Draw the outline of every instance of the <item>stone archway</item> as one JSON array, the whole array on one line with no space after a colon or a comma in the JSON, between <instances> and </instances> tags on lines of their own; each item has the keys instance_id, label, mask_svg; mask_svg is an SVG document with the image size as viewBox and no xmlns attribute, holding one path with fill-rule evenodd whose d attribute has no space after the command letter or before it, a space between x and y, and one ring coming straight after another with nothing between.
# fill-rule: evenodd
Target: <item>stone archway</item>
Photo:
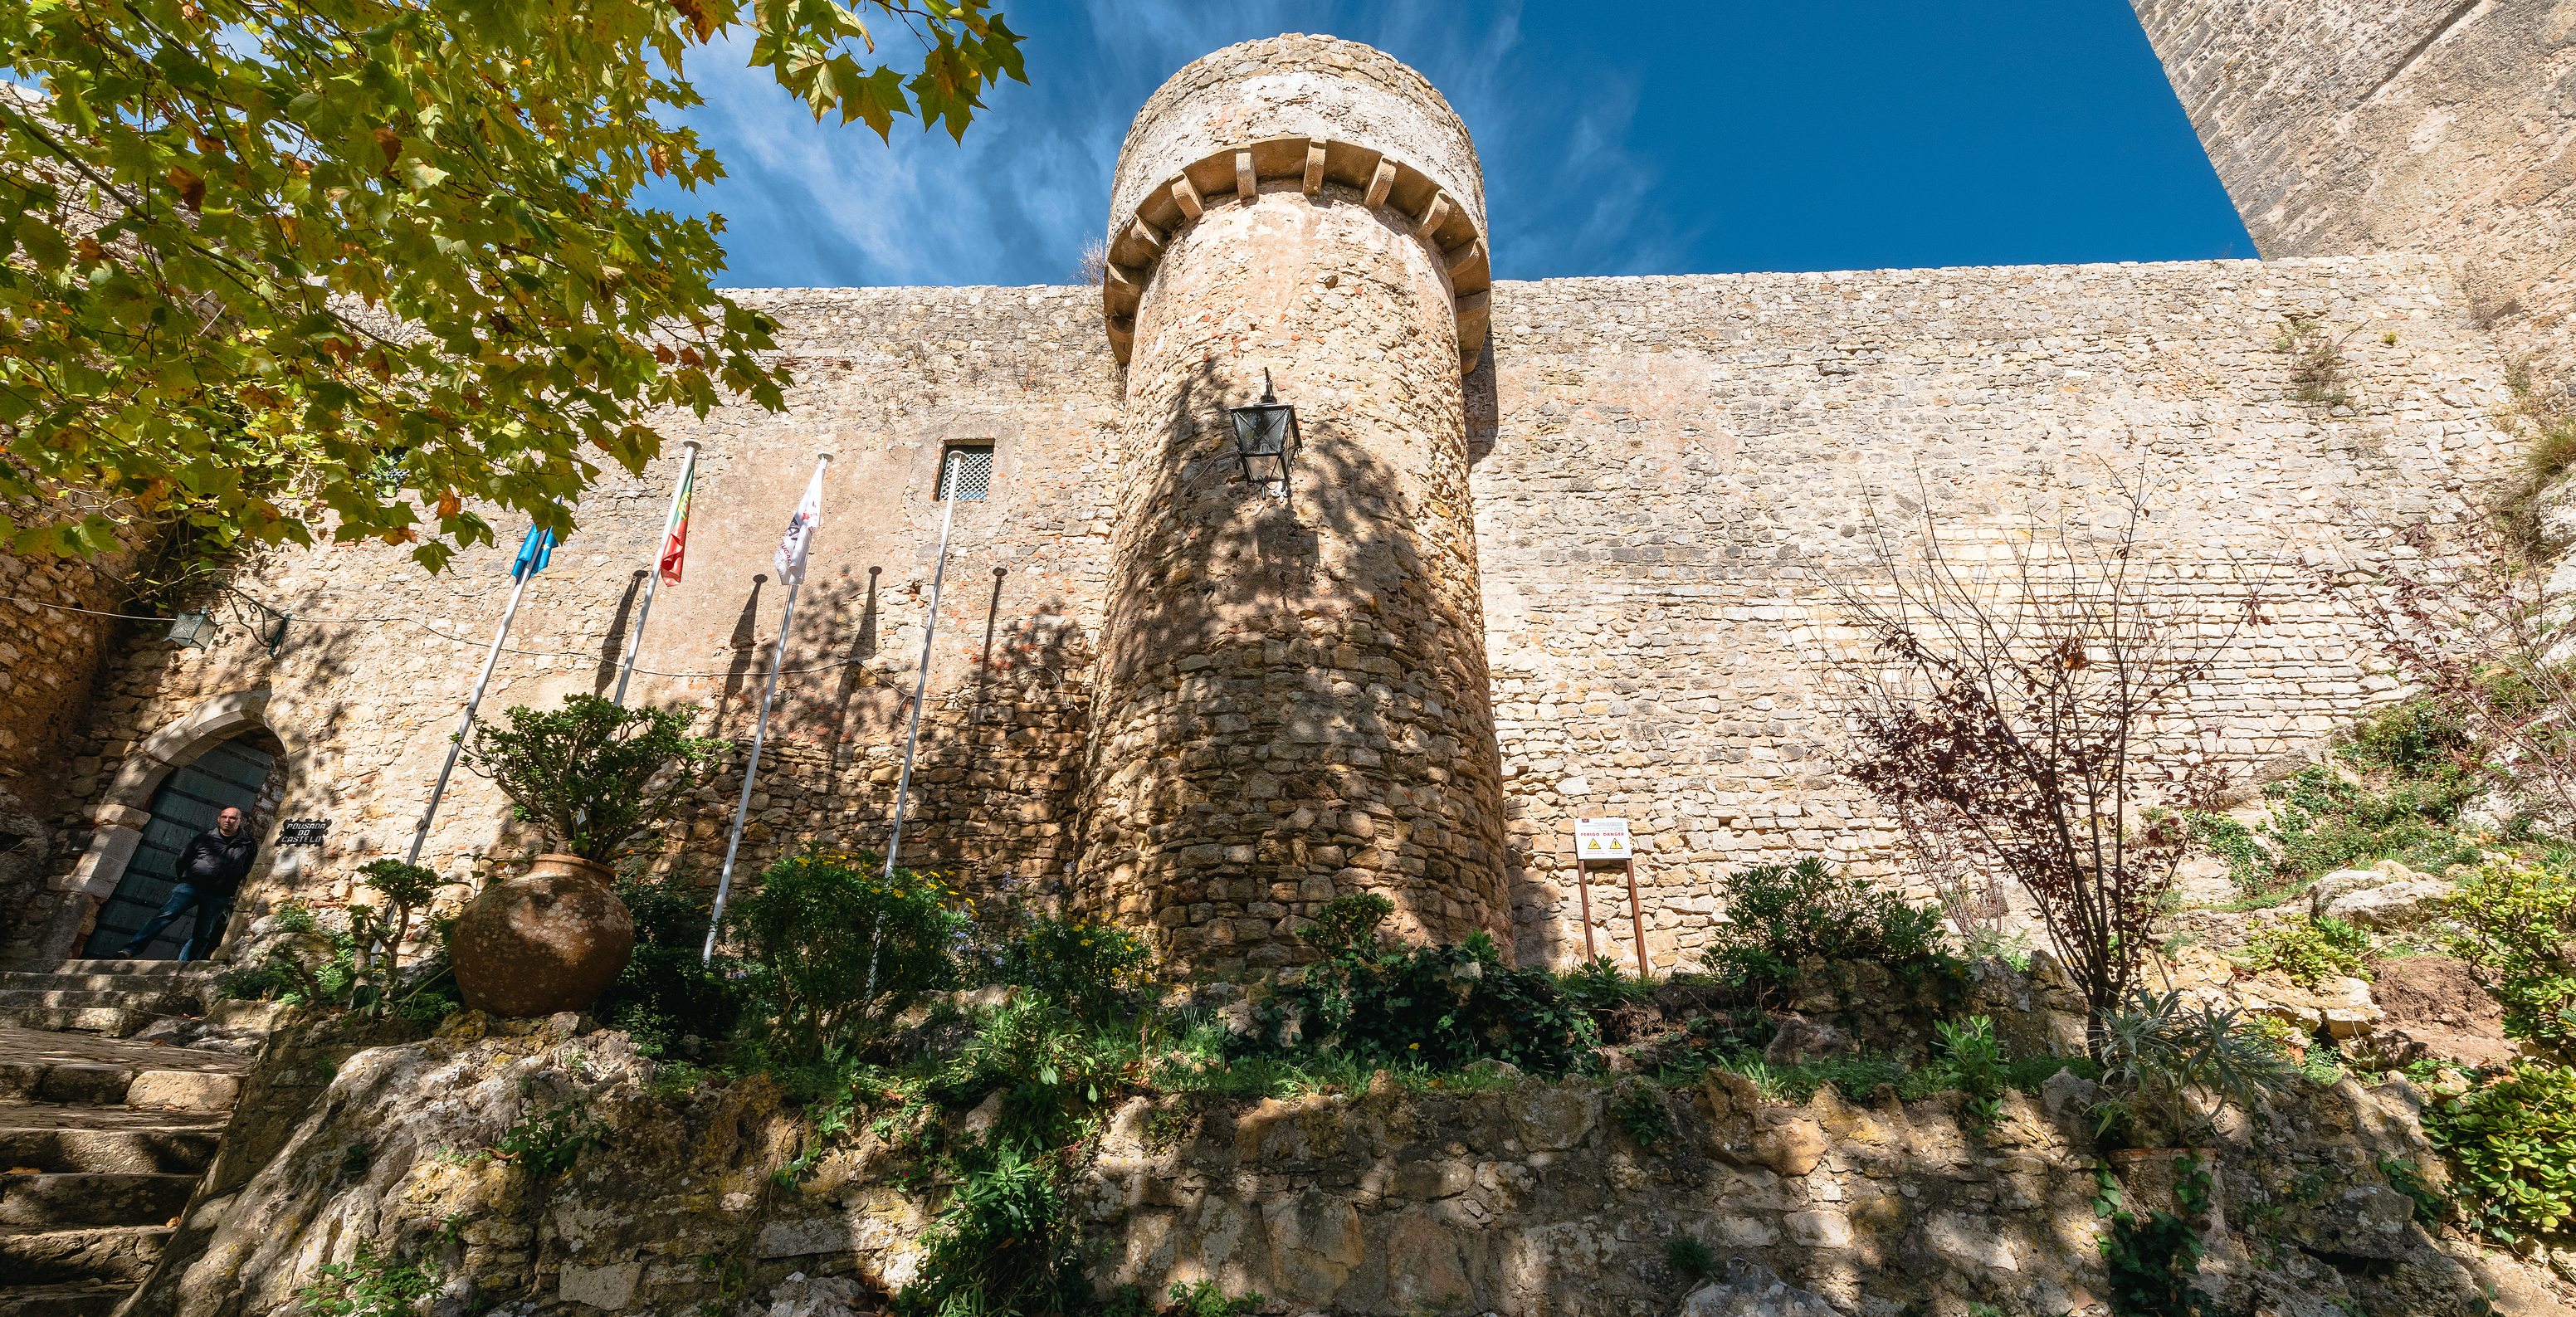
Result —
<instances>
[{"instance_id":1,"label":"stone archway","mask_svg":"<svg viewBox=\"0 0 2576 1317\"><path fill-rule=\"evenodd\" d=\"M264 716L272 694L263 689L212 696L148 737L127 756L92 812L93 833L86 849L68 872L51 880L60 901L37 947L40 960L57 961L68 958L100 904L114 893L140 843L153 793L172 772L217 744L250 731L265 731L279 739L289 760L300 756L298 741L270 724Z\"/></svg>"}]
</instances>

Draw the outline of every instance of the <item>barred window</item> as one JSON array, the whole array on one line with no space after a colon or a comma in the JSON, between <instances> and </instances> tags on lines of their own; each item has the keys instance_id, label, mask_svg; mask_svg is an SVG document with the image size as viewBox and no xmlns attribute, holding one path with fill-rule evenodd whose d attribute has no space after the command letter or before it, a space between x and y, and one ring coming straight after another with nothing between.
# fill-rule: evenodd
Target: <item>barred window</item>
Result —
<instances>
[{"instance_id":1,"label":"barred window","mask_svg":"<svg viewBox=\"0 0 2576 1317\"><path fill-rule=\"evenodd\" d=\"M939 500L982 501L987 498L993 463L993 446L987 445L952 445L944 452L937 496Z\"/></svg>"}]
</instances>

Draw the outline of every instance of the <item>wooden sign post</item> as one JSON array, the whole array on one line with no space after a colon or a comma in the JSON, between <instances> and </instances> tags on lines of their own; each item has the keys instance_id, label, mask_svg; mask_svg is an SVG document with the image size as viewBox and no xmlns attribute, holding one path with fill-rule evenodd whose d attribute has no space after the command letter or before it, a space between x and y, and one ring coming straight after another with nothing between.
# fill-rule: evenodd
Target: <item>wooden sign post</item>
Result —
<instances>
[{"instance_id":1,"label":"wooden sign post","mask_svg":"<svg viewBox=\"0 0 2576 1317\"><path fill-rule=\"evenodd\" d=\"M1595 863L1619 863L1624 866L1639 977L1645 978L1651 970L1643 933L1642 910L1636 885L1633 850L1627 821L1623 818L1578 818L1575 824L1578 890L1584 927L1587 961L1596 958L1588 896L1588 867Z\"/></svg>"}]
</instances>

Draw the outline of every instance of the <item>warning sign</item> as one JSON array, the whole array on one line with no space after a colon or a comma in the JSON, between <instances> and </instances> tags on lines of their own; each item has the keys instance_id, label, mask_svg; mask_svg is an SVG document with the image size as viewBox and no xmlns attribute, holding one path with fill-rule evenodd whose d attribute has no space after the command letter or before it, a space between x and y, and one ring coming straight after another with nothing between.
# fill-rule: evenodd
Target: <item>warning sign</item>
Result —
<instances>
[{"instance_id":1,"label":"warning sign","mask_svg":"<svg viewBox=\"0 0 2576 1317\"><path fill-rule=\"evenodd\" d=\"M1575 826L1578 859L1583 862L1626 861L1632 857L1628 821L1623 818L1577 819Z\"/></svg>"}]
</instances>

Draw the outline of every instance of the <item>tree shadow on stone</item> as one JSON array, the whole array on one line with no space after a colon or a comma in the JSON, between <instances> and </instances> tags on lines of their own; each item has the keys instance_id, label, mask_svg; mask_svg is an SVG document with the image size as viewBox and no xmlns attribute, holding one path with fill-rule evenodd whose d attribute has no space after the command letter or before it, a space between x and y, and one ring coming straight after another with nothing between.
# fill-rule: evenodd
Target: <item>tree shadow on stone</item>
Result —
<instances>
[{"instance_id":1,"label":"tree shadow on stone","mask_svg":"<svg viewBox=\"0 0 2576 1317\"><path fill-rule=\"evenodd\" d=\"M1509 938L1500 820L1475 802L1499 797L1499 772L1475 591L1438 591L1443 579L1474 574L1472 542L1441 546L1397 463L1420 455L1374 450L1337 405L1300 409L1305 444L1296 459L1291 500L1244 481L1226 413L1228 380L1205 362L1181 386L1163 425L1164 454L1120 544L1087 773L1124 780L1115 793L1094 791L1095 816L1082 819L1091 901L1115 903L1137 893L1112 888L1111 871L1157 872L1153 907L1244 908L1245 917L1196 917L1174 930L1173 951L1213 962L1256 936L1249 908L1372 889L1397 903L1393 932L1453 943L1480 926ZM1157 747L1128 746L1125 763L1100 758L1122 728L1154 725ZM1262 955L1283 961L1300 953L1274 940ZM1483 909L1451 914L1449 900L1464 894Z\"/></svg>"}]
</instances>

